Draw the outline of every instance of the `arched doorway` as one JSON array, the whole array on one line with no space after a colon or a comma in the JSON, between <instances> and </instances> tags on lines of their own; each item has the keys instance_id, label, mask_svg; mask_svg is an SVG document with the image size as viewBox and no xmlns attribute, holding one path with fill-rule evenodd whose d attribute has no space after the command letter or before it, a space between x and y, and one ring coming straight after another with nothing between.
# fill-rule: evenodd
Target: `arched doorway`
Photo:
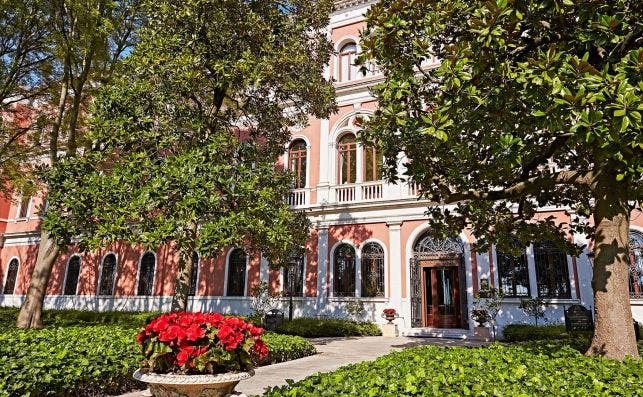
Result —
<instances>
[{"instance_id":1,"label":"arched doorway","mask_svg":"<svg viewBox=\"0 0 643 397\"><path fill-rule=\"evenodd\" d=\"M412 327L457 328L462 328L467 323L464 263L464 247L461 241L456 238L441 240L436 239L427 234L425 234L419 238L414 247L413 257L411 261L411 287Z\"/></svg>"}]
</instances>

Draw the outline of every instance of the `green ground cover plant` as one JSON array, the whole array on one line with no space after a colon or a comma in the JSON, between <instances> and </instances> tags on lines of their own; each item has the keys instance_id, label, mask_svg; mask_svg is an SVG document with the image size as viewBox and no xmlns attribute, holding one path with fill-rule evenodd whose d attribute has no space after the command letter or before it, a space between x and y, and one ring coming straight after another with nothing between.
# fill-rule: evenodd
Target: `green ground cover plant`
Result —
<instances>
[{"instance_id":1,"label":"green ground cover plant","mask_svg":"<svg viewBox=\"0 0 643 397\"><path fill-rule=\"evenodd\" d=\"M286 386L269 388L264 395L268 397L344 396L352 395L369 397L382 396L543 396L643 396L643 367L640 362L628 358L623 362L612 361L601 358L590 358L564 343L541 341L516 345L494 344L487 348L469 348L463 347L445 348L426 346L408 349L381 357L374 361L345 366L334 372L314 375Z\"/></svg>"},{"instance_id":2,"label":"green ground cover plant","mask_svg":"<svg viewBox=\"0 0 643 397\"><path fill-rule=\"evenodd\" d=\"M143 386L132 379L131 374L139 366L141 359L139 348L135 342L135 334L157 313L125 313L121 312L99 313L80 311L46 311L43 316L47 328L39 330L20 330L13 326L17 310L2 308L0 314L0 397L38 397L42 396L71 397L85 397L115 394ZM268 357L260 363L266 365L295 359L315 354L316 350L310 342L300 337L267 333L263 338L270 352Z\"/></svg>"},{"instance_id":3,"label":"green ground cover plant","mask_svg":"<svg viewBox=\"0 0 643 397\"><path fill-rule=\"evenodd\" d=\"M376 324L368 322L360 322L349 320L333 318L297 318L290 321L286 321L275 330L276 333L306 337L335 337L358 336L374 336L381 335L381 331Z\"/></svg>"}]
</instances>

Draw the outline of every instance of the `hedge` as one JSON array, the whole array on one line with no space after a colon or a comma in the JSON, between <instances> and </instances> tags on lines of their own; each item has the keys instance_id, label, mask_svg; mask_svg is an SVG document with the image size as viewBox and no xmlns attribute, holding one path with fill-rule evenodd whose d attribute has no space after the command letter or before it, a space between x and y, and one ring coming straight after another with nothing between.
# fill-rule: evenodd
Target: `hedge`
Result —
<instances>
[{"instance_id":1,"label":"hedge","mask_svg":"<svg viewBox=\"0 0 643 397\"><path fill-rule=\"evenodd\" d=\"M117 314L111 318L109 314L84 312L64 319L62 312L58 312L59 319L52 325L40 330L19 330L12 326L15 317L9 322L3 322L0 329L0 397L31 397L48 396L85 397L109 394L120 394L125 391L144 386L132 380L131 373L138 367L141 357L134 338L148 313L125 315ZM262 365L291 360L315 354L316 350L310 342L300 337L267 333L265 337L270 353ZM90 321L112 323L118 320L126 324L72 325L67 323L82 323ZM133 328L132 323L140 324Z\"/></svg>"},{"instance_id":2,"label":"hedge","mask_svg":"<svg viewBox=\"0 0 643 397\"><path fill-rule=\"evenodd\" d=\"M45 326L54 325L60 326L65 325L87 325L110 324L117 324L134 328L142 327L150 320L160 314L160 312L127 312L117 311L97 312L85 310L45 310L42 314L42 321ZM17 317L19 309L15 308L0 308L0 324L14 324Z\"/></svg>"},{"instance_id":3,"label":"hedge","mask_svg":"<svg viewBox=\"0 0 643 397\"><path fill-rule=\"evenodd\" d=\"M297 318L290 321L286 321L273 332L282 334L302 336L303 337L334 337L357 336L376 336L381 335L381 330L376 324L368 322L359 322L348 320L332 318L325 319L309 318Z\"/></svg>"},{"instance_id":4,"label":"hedge","mask_svg":"<svg viewBox=\"0 0 643 397\"><path fill-rule=\"evenodd\" d=\"M341 396L479 396L643 396L643 367L639 361L629 359L622 363L603 359L585 357L579 351L561 343L551 342L535 342L510 346L495 344L487 348L442 348L434 346L411 348L384 356L374 361L350 365L330 373L316 374L286 386L269 388L264 395L268 397Z\"/></svg>"},{"instance_id":5,"label":"hedge","mask_svg":"<svg viewBox=\"0 0 643 397\"><path fill-rule=\"evenodd\" d=\"M517 342L539 340L559 340L579 338L580 339L587 339L591 337L591 332L580 332L568 333L564 325L550 325L540 326L521 324L512 324L506 326L503 330L503 336L505 341L510 342Z\"/></svg>"}]
</instances>

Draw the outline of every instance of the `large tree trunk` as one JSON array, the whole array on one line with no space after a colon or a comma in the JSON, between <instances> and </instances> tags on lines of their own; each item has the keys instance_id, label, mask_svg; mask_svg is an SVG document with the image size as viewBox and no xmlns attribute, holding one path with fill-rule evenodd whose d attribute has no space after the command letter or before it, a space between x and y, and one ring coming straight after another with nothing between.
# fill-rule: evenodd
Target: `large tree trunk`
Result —
<instances>
[{"instance_id":1,"label":"large tree trunk","mask_svg":"<svg viewBox=\"0 0 643 397\"><path fill-rule=\"evenodd\" d=\"M191 283L191 278L194 265L192 261L192 250L180 250L179 257L179 266L176 278L171 308L172 312L187 311L188 296Z\"/></svg>"},{"instance_id":2,"label":"large tree trunk","mask_svg":"<svg viewBox=\"0 0 643 397\"><path fill-rule=\"evenodd\" d=\"M57 243L51 238L44 228L41 232L41 237L36 264L32 274L28 291L18 316L16 326L23 329L30 328L40 328L43 326L41 316L47 287L53 266L57 259L60 249Z\"/></svg>"},{"instance_id":3,"label":"large tree trunk","mask_svg":"<svg viewBox=\"0 0 643 397\"><path fill-rule=\"evenodd\" d=\"M629 265L628 245L629 241L630 210L627 201L627 187L619 186L614 177L605 167L598 175L594 187L595 204L594 217L596 228L592 285L596 312L594 336L591 345L586 354L593 356L603 356L611 359L622 360L627 356L639 357L634 331L629 295L628 279Z\"/></svg>"}]
</instances>

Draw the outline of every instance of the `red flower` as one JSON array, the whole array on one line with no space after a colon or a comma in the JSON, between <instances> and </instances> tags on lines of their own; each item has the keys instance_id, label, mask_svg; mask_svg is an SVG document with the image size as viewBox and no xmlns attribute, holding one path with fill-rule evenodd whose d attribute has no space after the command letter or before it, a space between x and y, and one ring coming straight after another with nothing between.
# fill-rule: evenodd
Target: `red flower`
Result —
<instances>
[{"instance_id":1,"label":"red flower","mask_svg":"<svg viewBox=\"0 0 643 397\"><path fill-rule=\"evenodd\" d=\"M194 342L201 338L205 336L205 330L199 324L193 323L193 324L189 326L185 333L186 337L187 340L190 341Z\"/></svg>"},{"instance_id":2,"label":"red flower","mask_svg":"<svg viewBox=\"0 0 643 397\"><path fill-rule=\"evenodd\" d=\"M259 357L259 360L263 360L268 354L269 352L267 347L263 341L259 340L255 342L255 343L251 350L251 351Z\"/></svg>"}]
</instances>

